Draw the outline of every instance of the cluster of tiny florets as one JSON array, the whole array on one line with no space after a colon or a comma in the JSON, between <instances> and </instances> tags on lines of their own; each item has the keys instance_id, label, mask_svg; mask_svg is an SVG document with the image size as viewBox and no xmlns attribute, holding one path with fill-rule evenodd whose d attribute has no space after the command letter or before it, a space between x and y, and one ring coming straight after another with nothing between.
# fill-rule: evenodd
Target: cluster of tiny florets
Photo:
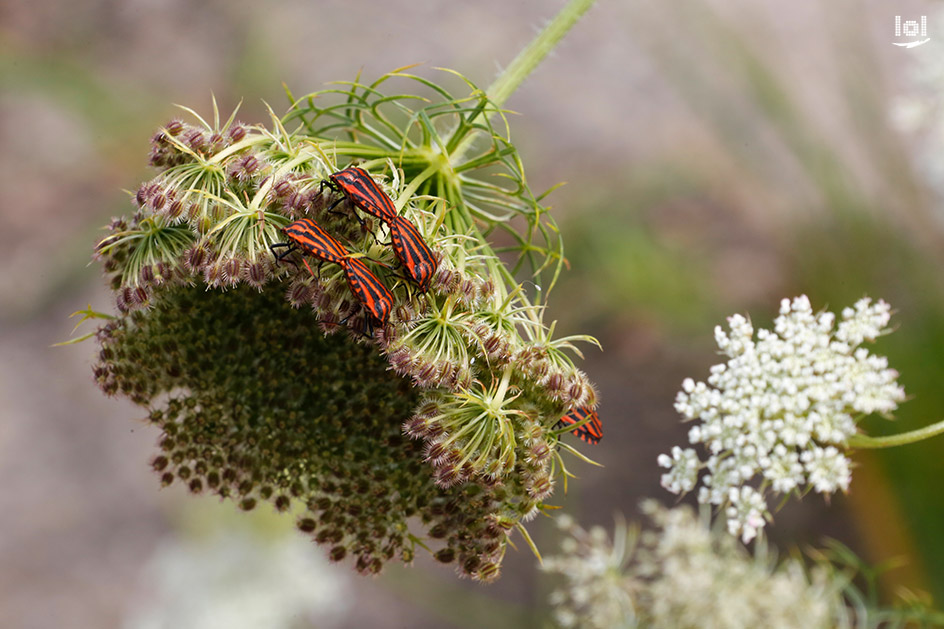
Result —
<instances>
[{"instance_id":1,"label":"cluster of tiny florets","mask_svg":"<svg viewBox=\"0 0 944 629\"><path fill-rule=\"evenodd\" d=\"M600 526L587 531L565 516L559 519L560 526L568 535L563 541L560 555L545 559L543 569L564 576L564 584L552 592L550 599L558 626L608 629L612 627L655 627L748 629L767 627L808 629L832 627L842 615L841 584L832 581L825 570L813 570L809 575L798 561L789 560L775 566L760 554L753 558L730 537L714 531L687 506L666 509L648 500L643 507L655 526L640 533L618 523L612 540Z\"/></svg>"},{"instance_id":2,"label":"cluster of tiny florets","mask_svg":"<svg viewBox=\"0 0 944 629\"><path fill-rule=\"evenodd\" d=\"M326 547L332 560L352 559L358 571L376 574L389 559L411 560L419 537L409 533L409 519L442 546L433 553L438 561L455 563L460 574L484 580L497 578L510 532L538 511L554 489L559 436L552 428L569 408L596 405L594 387L557 343L548 338L538 309L516 297L496 270L497 258L469 233L454 233L426 205L408 203L401 211L426 239L438 268L426 293L405 277L386 224L362 212L324 182L339 166L329 163L316 138L286 133L278 120L274 131L233 121L216 129L172 120L153 137L150 161L160 172L133 193L133 213L113 220L96 250L114 293L119 317L99 329L100 357L93 373L105 393L124 396L147 409L149 421L161 429L160 452L151 463L164 485L181 483L194 493L214 493L249 511L265 501L281 512L299 513L298 528ZM311 218L364 262L391 292L395 302L388 321L378 322L352 292L342 266L290 251L277 258L271 246L287 242L283 228L302 217ZM394 199L402 187L398 171L376 177Z\"/></svg>"},{"instance_id":3,"label":"cluster of tiny florets","mask_svg":"<svg viewBox=\"0 0 944 629\"><path fill-rule=\"evenodd\" d=\"M814 313L806 296L783 301L772 331L759 330L755 341L752 323L739 314L729 318L730 333L716 327L715 338L729 362L714 366L706 383L686 379L674 405L683 418L699 422L688 433L691 444L703 444L709 455L703 461L694 449L677 447L659 457L659 464L669 470L662 478L662 486L676 494L694 490L703 471L697 500L725 509L730 532L748 542L758 534L769 517L767 495L813 490L826 494L849 489L852 465L844 452L848 441L856 432L857 419L874 412L888 414L906 397L886 359L871 354L859 345L886 333L891 312L887 303L863 298L852 308L844 309L838 325L832 312Z\"/></svg>"}]
</instances>

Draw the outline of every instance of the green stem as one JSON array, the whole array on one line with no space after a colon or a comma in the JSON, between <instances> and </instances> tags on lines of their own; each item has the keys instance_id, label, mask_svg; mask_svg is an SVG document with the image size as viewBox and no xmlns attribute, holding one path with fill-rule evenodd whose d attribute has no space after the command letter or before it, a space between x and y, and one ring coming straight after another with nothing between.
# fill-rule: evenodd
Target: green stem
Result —
<instances>
[{"instance_id":1,"label":"green stem","mask_svg":"<svg viewBox=\"0 0 944 629\"><path fill-rule=\"evenodd\" d=\"M544 58L549 54L589 8L594 4L595 0L572 0L546 25L535 39L528 44L485 92L495 109L489 108L481 113L477 118L483 115L494 115ZM467 134L464 140L449 157L452 164L460 163L462 155L470 148L476 134ZM474 124L477 120L472 120L469 124Z\"/></svg>"},{"instance_id":2,"label":"green stem","mask_svg":"<svg viewBox=\"0 0 944 629\"><path fill-rule=\"evenodd\" d=\"M412 180L399 196L395 204L396 211L400 212L406 204L413 196L421 185L440 170L440 164L434 163L429 165L426 169Z\"/></svg>"},{"instance_id":3,"label":"green stem","mask_svg":"<svg viewBox=\"0 0 944 629\"><path fill-rule=\"evenodd\" d=\"M918 442L938 435L944 433L944 419L934 424L915 430L903 433L881 437L871 437L866 435L860 434L855 435L849 439L848 445L853 448L868 449L874 449L906 445Z\"/></svg>"},{"instance_id":4,"label":"green stem","mask_svg":"<svg viewBox=\"0 0 944 629\"><path fill-rule=\"evenodd\" d=\"M485 90L490 101L500 108L544 58L549 54L589 8L593 5L595 0L571 0L544 28L541 32L511 63L490 87Z\"/></svg>"}]
</instances>

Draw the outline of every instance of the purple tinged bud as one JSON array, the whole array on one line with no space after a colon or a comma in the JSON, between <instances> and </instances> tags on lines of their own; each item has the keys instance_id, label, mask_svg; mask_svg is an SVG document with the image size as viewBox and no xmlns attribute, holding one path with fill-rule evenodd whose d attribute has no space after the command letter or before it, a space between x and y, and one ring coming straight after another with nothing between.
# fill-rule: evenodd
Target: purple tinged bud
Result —
<instances>
[{"instance_id":1,"label":"purple tinged bud","mask_svg":"<svg viewBox=\"0 0 944 629\"><path fill-rule=\"evenodd\" d=\"M495 289L494 282L491 278L487 278L479 283L478 290L480 299L483 301L487 301L493 298L495 293Z\"/></svg>"},{"instance_id":2,"label":"purple tinged bud","mask_svg":"<svg viewBox=\"0 0 944 629\"><path fill-rule=\"evenodd\" d=\"M247 280L252 286L261 289L267 280L266 266L261 262L258 261L247 263L246 274Z\"/></svg>"},{"instance_id":3,"label":"purple tinged bud","mask_svg":"<svg viewBox=\"0 0 944 629\"><path fill-rule=\"evenodd\" d=\"M284 179L275 184L272 189L272 194L277 198L284 198L291 194L294 190L292 183Z\"/></svg>"},{"instance_id":4,"label":"purple tinged bud","mask_svg":"<svg viewBox=\"0 0 944 629\"><path fill-rule=\"evenodd\" d=\"M428 424L426 438L429 439L436 439L444 434L445 430L441 424L437 422Z\"/></svg>"},{"instance_id":5,"label":"purple tinged bud","mask_svg":"<svg viewBox=\"0 0 944 629\"><path fill-rule=\"evenodd\" d=\"M551 479L547 476L542 475L534 479L526 488L529 495L536 500L540 501L548 497L553 493L554 485Z\"/></svg>"},{"instance_id":6,"label":"purple tinged bud","mask_svg":"<svg viewBox=\"0 0 944 629\"><path fill-rule=\"evenodd\" d=\"M217 287L222 283L223 273L221 265L217 262L212 264L208 264L203 267L204 282L211 287Z\"/></svg>"},{"instance_id":7,"label":"purple tinged bud","mask_svg":"<svg viewBox=\"0 0 944 629\"><path fill-rule=\"evenodd\" d=\"M264 164L255 154L247 154L236 160L228 169L230 175L239 181L246 182L252 179L260 170Z\"/></svg>"},{"instance_id":8,"label":"purple tinged bud","mask_svg":"<svg viewBox=\"0 0 944 629\"><path fill-rule=\"evenodd\" d=\"M222 268L222 278L223 282L235 285L240 280L243 263L239 258L230 258L223 263Z\"/></svg>"},{"instance_id":9,"label":"purple tinged bud","mask_svg":"<svg viewBox=\"0 0 944 629\"><path fill-rule=\"evenodd\" d=\"M201 270L209 257L209 252L204 246L197 245L188 250L185 254L185 263L188 268L193 271L197 271Z\"/></svg>"},{"instance_id":10,"label":"purple tinged bud","mask_svg":"<svg viewBox=\"0 0 944 629\"><path fill-rule=\"evenodd\" d=\"M116 293L116 307L122 312L129 312L133 307L133 289L130 287L125 287Z\"/></svg>"},{"instance_id":11,"label":"purple tinged bud","mask_svg":"<svg viewBox=\"0 0 944 629\"><path fill-rule=\"evenodd\" d=\"M201 152L206 146L207 140L205 135L199 129L189 129L183 136L183 140L192 151L197 152Z\"/></svg>"},{"instance_id":12,"label":"purple tinged bud","mask_svg":"<svg viewBox=\"0 0 944 629\"><path fill-rule=\"evenodd\" d=\"M338 331L340 318L332 312L323 312L319 321L319 328L326 334L332 334Z\"/></svg>"},{"instance_id":13,"label":"purple tinged bud","mask_svg":"<svg viewBox=\"0 0 944 629\"><path fill-rule=\"evenodd\" d=\"M474 304L477 299L477 285L474 279L470 278L465 278L461 283L458 288L460 295L460 300L464 303L468 305Z\"/></svg>"},{"instance_id":14,"label":"purple tinged bud","mask_svg":"<svg viewBox=\"0 0 944 629\"><path fill-rule=\"evenodd\" d=\"M151 208L155 211L160 211L164 206L167 202L167 198L166 194L162 191L158 191L151 199L150 204Z\"/></svg>"},{"instance_id":15,"label":"purple tinged bud","mask_svg":"<svg viewBox=\"0 0 944 629\"><path fill-rule=\"evenodd\" d=\"M173 280L175 273L175 268L160 260L156 266L155 282L159 285L165 282Z\"/></svg>"},{"instance_id":16,"label":"purple tinged bud","mask_svg":"<svg viewBox=\"0 0 944 629\"><path fill-rule=\"evenodd\" d=\"M413 372L413 379L416 386L426 388L437 385L439 378L439 369L437 365L431 362L418 359L415 364L415 368Z\"/></svg>"},{"instance_id":17,"label":"purple tinged bud","mask_svg":"<svg viewBox=\"0 0 944 629\"><path fill-rule=\"evenodd\" d=\"M209 142L212 148L217 150L225 146L225 141L222 135L214 132L214 133L210 135Z\"/></svg>"},{"instance_id":18,"label":"purple tinged bud","mask_svg":"<svg viewBox=\"0 0 944 629\"><path fill-rule=\"evenodd\" d=\"M170 121L165 125L164 129L169 135L174 136L178 136L184 129L184 124L179 120L174 119Z\"/></svg>"},{"instance_id":19,"label":"purple tinged bud","mask_svg":"<svg viewBox=\"0 0 944 629\"><path fill-rule=\"evenodd\" d=\"M236 123L229 129L229 136L233 142L238 142L246 136L247 132L246 128L240 123Z\"/></svg>"},{"instance_id":20,"label":"purple tinged bud","mask_svg":"<svg viewBox=\"0 0 944 629\"><path fill-rule=\"evenodd\" d=\"M199 204L195 203L189 203L186 209L187 215L187 219L192 222L196 221L201 217L202 210Z\"/></svg>"},{"instance_id":21,"label":"purple tinged bud","mask_svg":"<svg viewBox=\"0 0 944 629\"><path fill-rule=\"evenodd\" d=\"M310 302L314 292L311 285L304 281L295 281L289 288L286 294L287 299L294 308L298 308L301 306Z\"/></svg>"},{"instance_id":22,"label":"purple tinged bud","mask_svg":"<svg viewBox=\"0 0 944 629\"><path fill-rule=\"evenodd\" d=\"M413 371L414 363L413 359L409 352L406 348L401 347L388 355L388 360L393 371L401 375L405 375Z\"/></svg>"},{"instance_id":23,"label":"purple tinged bud","mask_svg":"<svg viewBox=\"0 0 944 629\"><path fill-rule=\"evenodd\" d=\"M492 582L500 576L500 563L490 561L484 563L477 571L474 576L475 579L485 582Z\"/></svg>"},{"instance_id":24,"label":"purple tinged bud","mask_svg":"<svg viewBox=\"0 0 944 629\"><path fill-rule=\"evenodd\" d=\"M292 217L296 217L307 214L310 206L309 196L302 192L293 192L287 197L286 208Z\"/></svg>"},{"instance_id":25,"label":"purple tinged bud","mask_svg":"<svg viewBox=\"0 0 944 629\"><path fill-rule=\"evenodd\" d=\"M438 403L429 399L421 405L416 411L415 415L420 417L429 418L435 417L441 413L441 409Z\"/></svg>"},{"instance_id":26,"label":"purple tinged bud","mask_svg":"<svg viewBox=\"0 0 944 629\"><path fill-rule=\"evenodd\" d=\"M176 199L169 205L165 214L169 219L178 219L182 215L184 208L182 201L178 199Z\"/></svg>"},{"instance_id":27,"label":"purple tinged bud","mask_svg":"<svg viewBox=\"0 0 944 629\"><path fill-rule=\"evenodd\" d=\"M455 466L438 467L433 474L436 485L444 489L446 489L455 485L460 482L460 476L459 471Z\"/></svg>"},{"instance_id":28,"label":"purple tinged bud","mask_svg":"<svg viewBox=\"0 0 944 629\"><path fill-rule=\"evenodd\" d=\"M432 284L433 288L438 292L442 294L450 294L454 292L460 280L458 273L444 266L440 266L436 274L433 279Z\"/></svg>"},{"instance_id":29,"label":"purple tinged bud","mask_svg":"<svg viewBox=\"0 0 944 629\"><path fill-rule=\"evenodd\" d=\"M140 270L140 274L139 275L141 283L146 285L150 285L154 283L155 279L153 267L150 265L143 265Z\"/></svg>"},{"instance_id":30,"label":"purple tinged bud","mask_svg":"<svg viewBox=\"0 0 944 629\"><path fill-rule=\"evenodd\" d=\"M399 334L396 328L392 325L386 325L377 328L375 332L375 339L383 350L388 347L399 338Z\"/></svg>"},{"instance_id":31,"label":"purple tinged bud","mask_svg":"<svg viewBox=\"0 0 944 629\"><path fill-rule=\"evenodd\" d=\"M427 429L426 420L422 418L414 416L407 420L403 425L403 432L412 438L419 439L426 436Z\"/></svg>"},{"instance_id":32,"label":"purple tinged bud","mask_svg":"<svg viewBox=\"0 0 944 629\"><path fill-rule=\"evenodd\" d=\"M432 443L426 445L426 461L430 462L435 466L446 463L448 459L447 455L448 453L447 447L440 443Z\"/></svg>"},{"instance_id":33,"label":"purple tinged bud","mask_svg":"<svg viewBox=\"0 0 944 629\"><path fill-rule=\"evenodd\" d=\"M483 343L483 349L490 360L497 361L502 363L507 362L510 358L508 351L508 342L501 334L493 333L485 337Z\"/></svg>"},{"instance_id":34,"label":"purple tinged bud","mask_svg":"<svg viewBox=\"0 0 944 629\"><path fill-rule=\"evenodd\" d=\"M530 448L528 455L533 463L539 464L544 462L550 456L551 451L548 445L543 441L539 441Z\"/></svg>"},{"instance_id":35,"label":"purple tinged bud","mask_svg":"<svg viewBox=\"0 0 944 629\"><path fill-rule=\"evenodd\" d=\"M543 384L549 395L556 399L559 399L563 393L565 388L565 379L562 373L555 371L547 375L547 377L543 379Z\"/></svg>"},{"instance_id":36,"label":"purple tinged bud","mask_svg":"<svg viewBox=\"0 0 944 629\"><path fill-rule=\"evenodd\" d=\"M408 323L414 321L417 317L417 312L409 303L399 305L396 309L396 315L399 320L404 323Z\"/></svg>"}]
</instances>

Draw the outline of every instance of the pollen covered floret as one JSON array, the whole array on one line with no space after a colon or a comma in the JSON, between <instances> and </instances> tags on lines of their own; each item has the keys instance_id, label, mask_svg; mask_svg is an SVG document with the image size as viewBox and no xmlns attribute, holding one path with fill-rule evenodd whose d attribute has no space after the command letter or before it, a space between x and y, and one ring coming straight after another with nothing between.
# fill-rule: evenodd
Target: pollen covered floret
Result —
<instances>
[{"instance_id":1,"label":"pollen covered floret","mask_svg":"<svg viewBox=\"0 0 944 629\"><path fill-rule=\"evenodd\" d=\"M726 509L729 530L747 542L760 532L769 516L766 495L814 490L825 494L848 489L851 479L851 462L843 452L860 416L875 412L891 413L906 395L897 382L897 372L889 368L885 357L875 356L859 345L886 333L891 312L887 303L866 298L843 310L838 326L831 312L814 313L806 296L783 301L772 331L761 329L756 334L749 320L739 314L729 318L729 331L716 327L715 338L728 361L712 367L707 383L686 379L674 405L685 420L698 422L688 431L691 445L704 445L707 458L701 459L695 449L674 447L670 455L661 454L657 463L668 470L662 477L662 486L674 493L693 491L703 471L697 500Z\"/></svg>"}]
</instances>

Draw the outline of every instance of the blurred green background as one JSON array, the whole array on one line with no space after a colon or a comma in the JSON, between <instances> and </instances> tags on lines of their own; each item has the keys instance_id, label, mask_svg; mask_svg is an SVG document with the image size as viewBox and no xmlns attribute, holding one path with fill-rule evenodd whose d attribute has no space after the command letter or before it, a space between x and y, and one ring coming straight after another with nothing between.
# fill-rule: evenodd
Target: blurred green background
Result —
<instances>
[{"instance_id":1,"label":"blurred green background","mask_svg":"<svg viewBox=\"0 0 944 629\"><path fill-rule=\"evenodd\" d=\"M842 309L864 295L887 299L897 310L897 331L874 348L889 357L910 397L893 422L874 417L864 425L872 435L903 431L944 419L941 379L944 359L944 38L944 14L928 2L868 2L620 1L595 6L509 102L513 135L535 192L566 180L548 199L563 230L570 267L550 301L559 334L592 333L606 351L589 350L584 367L600 387L606 439L589 453L606 467L577 466L581 479L554 499L583 523L610 526L615 511L634 519L640 498L676 499L659 488L656 456L686 439L671 403L683 377L703 379L716 361L712 329L733 312L749 313L757 326L769 324L782 298L808 293L816 308ZM0 1L0 524L0 627L199 627L207 609L239 626L338 627L523 627L545 623L548 585L525 546L507 557L503 579L492 588L461 581L426 559L368 581L324 560L322 551L287 532L292 524L262 514L249 517L175 486L161 491L146 463L157 437L127 402L105 399L91 381L91 344L50 348L71 332L67 314L88 304L104 309L109 303L98 268L86 265L101 225L130 208L126 192L148 178L148 138L185 104L208 116L212 93L227 113L243 98L240 120L266 122L263 100L284 111L283 81L298 95L362 73L368 80L407 63L425 62L414 72L434 77L436 65L454 68L484 87L563 3L532 0L514 3L232 1ZM814 494L779 511L769 532L776 543L817 543L827 534L849 544L871 563L904 559L882 582L889 594L902 587L925 590L944 602L944 491L944 439L857 457L851 493L828 504ZM895 14L907 20L928 14L929 44L910 49L893 46ZM540 547L552 554L557 541L549 522L541 518L529 527Z\"/></svg>"}]
</instances>

